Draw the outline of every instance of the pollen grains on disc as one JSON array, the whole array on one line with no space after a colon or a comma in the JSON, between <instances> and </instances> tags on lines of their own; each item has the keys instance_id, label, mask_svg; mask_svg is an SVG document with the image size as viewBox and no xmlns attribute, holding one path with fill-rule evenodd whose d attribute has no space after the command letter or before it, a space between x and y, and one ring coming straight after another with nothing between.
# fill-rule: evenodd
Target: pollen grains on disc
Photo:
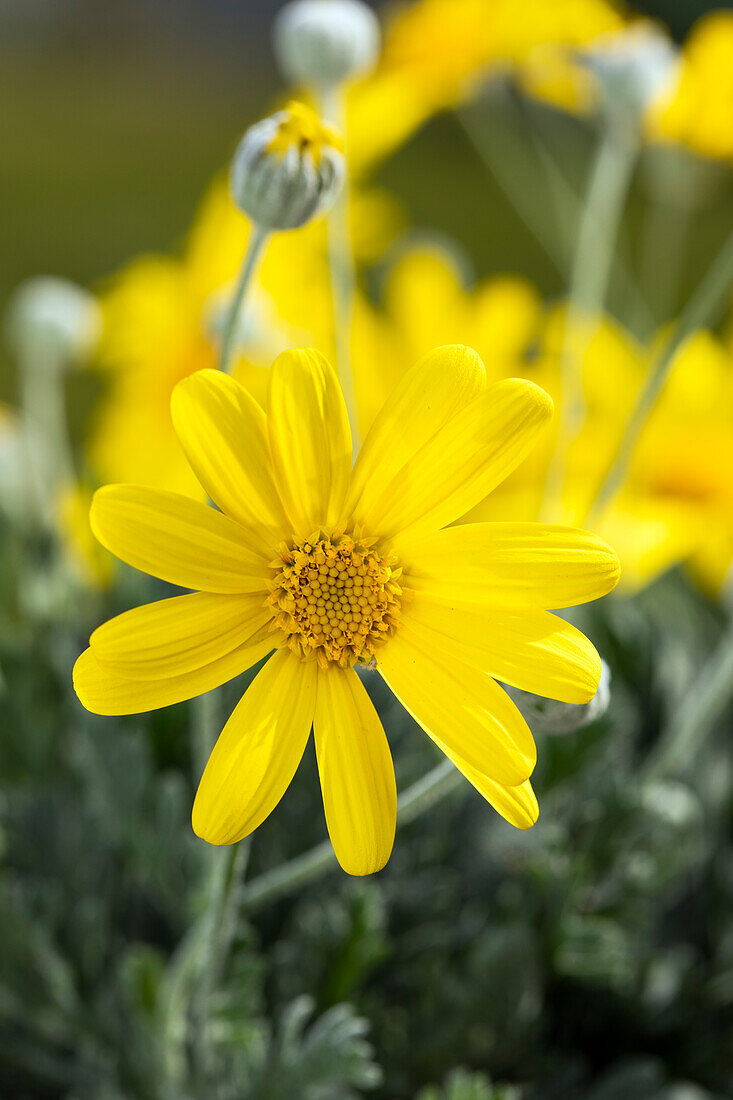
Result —
<instances>
[{"instance_id":1,"label":"pollen grains on disc","mask_svg":"<svg viewBox=\"0 0 733 1100\"><path fill-rule=\"evenodd\" d=\"M324 669L334 663L345 669L357 662L369 664L378 648L399 626L401 602L406 596L401 584L402 570L392 555L382 553L375 547L378 540L365 537L358 531L337 530L329 534L321 530L306 538L282 543L272 567L275 573L268 599L275 613L275 624L287 635L287 643L294 653L305 660L316 659Z\"/></svg>"}]
</instances>

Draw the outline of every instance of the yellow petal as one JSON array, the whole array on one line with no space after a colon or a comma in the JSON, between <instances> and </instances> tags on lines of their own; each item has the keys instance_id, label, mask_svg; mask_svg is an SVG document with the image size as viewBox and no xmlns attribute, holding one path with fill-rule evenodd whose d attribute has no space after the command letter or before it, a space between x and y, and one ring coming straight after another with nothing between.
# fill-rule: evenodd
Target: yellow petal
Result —
<instances>
[{"instance_id":1,"label":"yellow petal","mask_svg":"<svg viewBox=\"0 0 733 1100\"><path fill-rule=\"evenodd\" d=\"M462 345L451 345L434 349L417 362L401 379L374 421L354 464L346 509L348 514L354 514L358 520L373 510L398 472L458 413L477 398L485 387L485 370L478 353Z\"/></svg>"},{"instance_id":2,"label":"yellow petal","mask_svg":"<svg viewBox=\"0 0 733 1100\"><path fill-rule=\"evenodd\" d=\"M111 485L100 489L94 496L90 513L90 522L96 538L111 552L131 566L176 585L211 592L227 593L266 592L267 561L253 548L245 530L232 520L211 508L177 494L128 485Z\"/></svg>"},{"instance_id":3,"label":"yellow petal","mask_svg":"<svg viewBox=\"0 0 733 1100\"><path fill-rule=\"evenodd\" d=\"M170 598L127 611L97 628L91 636L90 645L98 662L124 677L146 680L180 676L217 660L246 642L271 619L271 610L263 606L263 595L224 595L204 592Z\"/></svg>"},{"instance_id":4,"label":"yellow petal","mask_svg":"<svg viewBox=\"0 0 733 1100\"><path fill-rule=\"evenodd\" d=\"M417 632L413 632L405 621L396 634L378 651L377 660L379 670L391 689L408 711L441 748L455 754L471 767L503 784L512 785L522 784L530 775L536 762L536 751L532 736L522 716L508 696L491 677L456 660L445 661L431 652Z\"/></svg>"},{"instance_id":5,"label":"yellow petal","mask_svg":"<svg viewBox=\"0 0 733 1100\"><path fill-rule=\"evenodd\" d=\"M544 391L527 380L508 379L490 386L476 399L450 419L393 477L380 494L367 489L354 514L370 533L389 538L399 534L408 538L438 529L465 514L507 477L528 453L551 415L552 403Z\"/></svg>"},{"instance_id":6,"label":"yellow petal","mask_svg":"<svg viewBox=\"0 0 733 1100\"><path fill-rule=\"evenodd\" d=\"M346 872L353 875L365 875L380 870L388 861L393 845L396 823L396 785L390 749L379 718L364 687L355 672L331 668L319 672L314 728L316 751L328 831L339 863Z\"/></svg>"},{"instance_id":7,"label":"yellow petal","mask_svg":"<svg viewBox=\"0 0 733 1100\"><path fill-rule=\"evenodd\" d=\"M601 661L592 643L576 628L562 619L545 611L533 611L516 616L477 605L473 608L454 606L431 599L428 592L418 591L406 610L410 621L434 651L448 661L451 655L505 683L536 694L574 704L588 703L595 695L601 676Z\"/></svg>"},{"instance_id":8,"label":"yellow petal","mask_svg":"<svg viewBox=\"0 0 733 1100\"><path fill-rule=\"evenodd\" d=\"M477 605L511 611L528 609L539 610L568 607L601 597L613 589L619 578L618 556L604 541L589 533L574 528L553 524L488 522L459 525L412 541L404 548L402 560L411 586L448 605L473 608Z\"/></svg>"},{"instance_id":9,"label":"yellow petal","mask_svg":"<svg viewBox=\"0 0 733 1100\"><path fill-rule=\"evenodd\" d=\"M537 800L529 780L515 786L505 786L492 780L466 765L458 758L445 750L446 754L479 792L502 817L515 827L524 830L531 828L538 820L539 810Z\"/></svg>"},{"instance_id":10,"label":"yellow petal","mask_svg":"<svg viewBox=\"0 0 733 1100\"><path fill-rule=\"evenodd\" d=\"M266 418L264 412L243 386L221 371L203 370L184 378L174 389L171 400L171 413L175 429L187 458L203 488L222 511L247 528L260 540L267 535L267 545L274 546L289 533L287 521L275 488L269 453Z\"/></svg>"},{"instance_id":11,"label":"yellow petal","mask_svg":"<svg viewBox=\"0 0 733 1100\"><path fill-rule=\"evenodd\" d=\"M192 822L195 833L210 843L220 845L234 843L255 830L280 801L300 762L310 733L316 700L317 664L299 661L288 649L275 654L259 673L235 709L219 737L202 776L193 808Z\"/></svg>"},{"instance_id":12,"label":"yellow petal","mask_svg":"<svg viewBox=\"0 0 733 1100\"><path fill-rule=\"evenodd\" d=\"M182 675L158 680L135 680L121 676L99 662L90 647L76 661L73 672L73 680L76 693L84 707L92 713L103 715L120 715L135 714L157 709L192 698L213 689L241 674L268 654L273 646L272 638L246 643L235 650L203 667Z\"/></svg>"},{"instance_id":13,"label":"yellow petal","mask_svg":"<svg viewBox=\"0 0 733 1100\"><path fill-rule=\"evenodd\" d=\"M352 458L351 435L345 403L335 373L325 358L314 349L286 351L279 356L271 370L268 423L273 466L279 493L294 531L307 536L321 526L333 526L339 521L348 484Z\"/></svg>"}]
</instances>

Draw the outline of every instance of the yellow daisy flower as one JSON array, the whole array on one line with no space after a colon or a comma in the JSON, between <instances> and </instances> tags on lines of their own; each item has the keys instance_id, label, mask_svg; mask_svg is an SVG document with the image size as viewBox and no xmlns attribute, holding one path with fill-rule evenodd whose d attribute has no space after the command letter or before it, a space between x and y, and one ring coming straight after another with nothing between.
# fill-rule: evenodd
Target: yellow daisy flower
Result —
<instances>
[{"instance_id":1,"label":"yellow daisy flower","mask_svg":"<svg viewBox=\"0 0 733 1100\"><path fill-rule=\"evenodd\" d=\"M496 680L572 703L585 703L596 693L601 665L594 647L576 628L547 612L602 596L615 586L620 568L613 549L586 532L555 525L509 523L448 526L491 491L524 458L552 413L545 392L526 380L507 380L489 386L479 355L464 346L437 348L407 372L377 417L352 468L352 441L346 409L335 373L320 352L285 351L271 368L267 414L234 378L206 369L178 383L172 398L172 417L183 448L204 489L221 511L175 494L124 485L108 486L95 494L91 525L102 544L133 567L194 591L126 612L95 630L73 673L76 691L86 708L100 714L136 713L186 699L217 687L276 650L233 711L206 765L193 808L193 830L212 844L231 844L252 832L276 806L294 775L313 725L328 830L342 868L357 875L382 868L393 846L396 806L394 771L384 731L354 665L374 667L428 735L502 815L521 829L533 824L539 811L529 781L536 759L535 744L523 718Z\"/></svg>"}]
</instances>

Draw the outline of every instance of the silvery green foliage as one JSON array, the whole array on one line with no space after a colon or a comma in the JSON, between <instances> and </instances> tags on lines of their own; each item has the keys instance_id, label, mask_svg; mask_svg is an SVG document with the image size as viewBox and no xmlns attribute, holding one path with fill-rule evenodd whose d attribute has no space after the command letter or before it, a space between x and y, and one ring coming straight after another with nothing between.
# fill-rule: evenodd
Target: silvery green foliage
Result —
<instances>
[{"instance_id":1,"label":"silvery green foliage","mask_svg":"<svg viewBox=\"0 0 733 1100\"><path fill-rule=\"evenodd\" d=\"M266 230L284 230L298 228L329 208L335 200L343 183L345 169L343 155L330 146L323 146L320 163L316 164L309 150L303 151L294 143L283 153L269 152L269 146L288 113L278 112L252 126L243 136L234 153L230 173L231 192L236 205L255 223Z\"/></svg>"},{"instance_id":2,"label":"silvery green foliage","mask_svg":"<svg viewBox=\"0 0 733 1100\"><path fill-rule=\"evenodd\" d=\"M534 778L542 811L536 828L522 834L501 821L469 785L402 830L386 871L358 882L338 871L255 915L237 911L229 958L206 982L194 950L210 869L210 850L190 832L190 810L195 784L186 705L120 720L86 715L70 692L68 671L93 623L169 591L127 570L112 593L67 602L56 615L30 622L15 603L21 565L42 569L50 550L44 542L16 544L17 532L0 528L0 830L0 1096L35 1100L345 1100L361 1096L392 1100L724 1100L733 1071L729 1032L733 940L729 918L733 897L730 831L731 750L724 719L672 774L648 776L643 766L722 633L724 619L676 574L636 598L592 604L578 621L608 657L615 685L607 712L584 729L545 739ZM283 803L255 836L248 875L254 877L322 841L326 829L311 748ZM389 733L401 790L436 763L437 752L373 676L366 683ZM248 682L245 676L222 691L221 714L229 713Z\"/></svg>"},{"instance_id":3,"label":"silvery green foliage","mask_svg":"<svg viewBox=\"0 0 733 1100\"><path fill-rule=\"evenodd\" d=\"M484 1074L474 1073L461 1069L456 1069L449 1074L442 1088L430 1087L421 1090L417 1095L416 1100L521 1100L521 1090L510 1086L494 1086Z\"/></svg>"},{"instance_id":4,"label":"silvery green foliage","mask_svg":"<svg viewBox=\"0 0 733 1100\"><path fill-rule=\"evenodd\" d=\"M281 8L274 26L274 42L277 58L284 73L293 82L322 87L334 86L370 70L376 62L380 44L379 23L373 11L360 0L294 0Z\"/></svg>"},{"instance_id":5,"label":"silvery green foliage","mask_svg":"<svg viewBox=\"0 0 733 1100\"><path fill-rule=\"evenodd\" d=\"M101 317L99 305L93 295L81 287L65 279L49 276L41 276L29 279L16 288L7 306L5 319L7 338L15 354L23 358L29 355L39 355L56 363L84 358L92 351L101 332Z\"/></svg>"}]
</instances>

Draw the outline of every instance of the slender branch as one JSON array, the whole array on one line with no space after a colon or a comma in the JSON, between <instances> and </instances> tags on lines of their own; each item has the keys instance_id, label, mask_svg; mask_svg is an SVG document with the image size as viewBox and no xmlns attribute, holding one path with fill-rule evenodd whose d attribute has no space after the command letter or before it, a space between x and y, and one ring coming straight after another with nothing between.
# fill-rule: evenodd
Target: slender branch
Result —
<instances>
[{"instance_id":1,"label":"slender branch","mask_svg":"<svg viewBox=\"0 0 733 1100\"><path fill-rule=\"evenodd\" d=\"M351 425L353 450L357 451L359 443L358 417L351 350L351 333L356 287L356 274L351 241L349 218L349 179L347 173L341 191L327 217L328 256L334 315L334 335L337 369ZM336 86L321 89L321 110L324 117L338 128L345 138L345 114L342 91Z\"/></svg>"},{"instance_id":2,"label":"slender branch","mask_svg":"<svg viewBox=\"0 0 733 1100\"><path fill-rule=\"evenodd\" d=\"M258 264L269 234L263 227L253 225L235 289L227 314L222 339L220 359L220 369L227 374L229 370L236 345L236 341L242 318L242 310L246 294Z\"/></svg>"},{"instance_id":3,"label":"slender branch","mask_svg":"<svg viewBox=\"0 0 733 1100\"><path fill-rule=\"evenodd\" d=\"M625 478L636 443L651 410L668 377L679 348L690 335L707 322L720 305L733 283L733 235L732 231L695 292L686 304L652 364L635 406L627 422L622 439L605 475L588 516L589 520L597 519L613 499Z\"/></svg>"},{"instance_id":4,"label":"slender branch","mask_svg":"<svg viewBox=\"0 0 733 1100\"><path fill-rule=\"evenodd\" d=\"M702 669L690 691L676 711L664 735L648 756L642 768L646 778L678 774L696 755L705 739L733 695L733 625L730 625L708 662Z\"/></svg>"},{"instance_id":5,"label":"slender branch","mask_svg":"<svg viewBox=\"0 0 733 1100\"><path fill-rule=\"evenodd\" d=\"M624 206L639 146L634 137L616 126L607 124L591 172L586 201L581 214L571 275L560 362L562 403L557 445L549 468L545 490L546 510L553 510L561 498L566 474L568 449L583 423L585 408L582 367L592 332L592 325L604 309Z\"/></svg>"},{"instance_id":6,"label":"slender branch","mask_svg":"<svg viewBox=\"0 0 733 1100\"><path fill-rule=\"evenodd\" d=\"M241 903L246 912L251 912L292 893L338 866L331 843L326 840L304 854L254 879L240 894ZM414 784L397 800L397 827L408 824L454 791L466 785L465 779L449 760L444 760Z\"/></svg>"}]
</instances>

